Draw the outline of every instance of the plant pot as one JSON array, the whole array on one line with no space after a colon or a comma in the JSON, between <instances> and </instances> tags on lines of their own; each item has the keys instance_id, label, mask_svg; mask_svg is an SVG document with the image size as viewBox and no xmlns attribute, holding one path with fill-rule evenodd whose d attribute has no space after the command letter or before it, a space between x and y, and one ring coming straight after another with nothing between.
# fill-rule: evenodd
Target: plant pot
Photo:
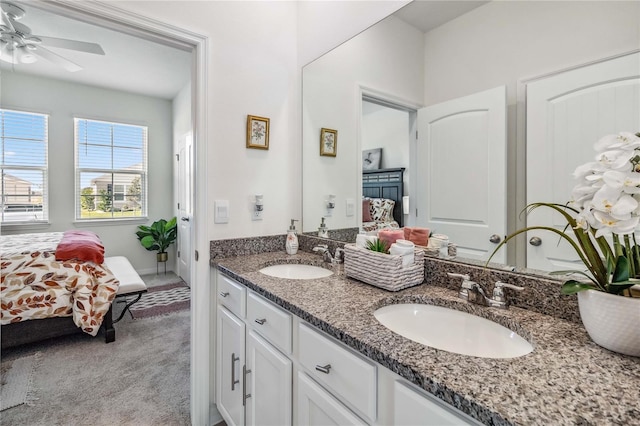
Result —
<instances>
[{"instance_id":1,"label":"plant pot","mask_svg":"<svg viewBox=\"0 0 640 426\"><path fill-rule=\"evenodd\" d=\"M168 253L166 252L160 252L162 253L157 253L157 262L166 262L168 259Z\"/></svg>"},{"instance_id":2,"label":"plant pot","mask_svg":"<svg viewBox=\"0 0 640 426\"><path fill-rule=\"evenodd\" d=\"M594 290L586 290L578 293L579 310L584 326L592 340L599 345L612 351L623 354L640 357L640 298L625 297Z\"/></svg>"}]
</instances>

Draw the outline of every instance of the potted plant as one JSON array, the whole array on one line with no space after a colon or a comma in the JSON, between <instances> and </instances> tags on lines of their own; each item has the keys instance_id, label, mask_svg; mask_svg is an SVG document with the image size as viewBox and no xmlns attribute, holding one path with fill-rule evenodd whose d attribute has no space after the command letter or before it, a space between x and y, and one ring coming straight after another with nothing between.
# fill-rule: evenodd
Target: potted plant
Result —
<instances>
[{"instance_id":1,"label":"potted plant","mask_svg":"<svg viewBox=\"0 0 640 426\"><path fill-rule=\"evenodd\" d=\"M634 356L640 356L640 298L632 287L640 283L640 249L634 233L640 223L640 133L635 134L624 132L602 138L593 146L597 152L596 161L576 167L574 175L579 181L572 191L572 201L566 205L540 202L527 205L527 213L540 207L552 209L563 216L567 223L564 230L543 226L529 226L510 235L498 245L489 260L497 250L517 235L532 230L545 230L556 234L570 244L586 267L586 271L569 270L552 272L552 274L569 276L562 286L562 294L578 294L578 303L583 324L594 342L613 351ZM566 232L570 226L573 238Z\"/></svg>"},{"instance_id":2,"label":"potted plant","mask_svg":"<svg viewBox=\"0 0 640 426\"><path fill-rule=\"evenodd\" d=\"M153 222L151 226L142 225L138 226L137 237L144 248L150 251L157 250L157 262L166 262L168 259L168 255L166 251L169 246L176 241L177 235L177 218L174 217L168 221L163 219Z\"/></svg>"}]
</instances>

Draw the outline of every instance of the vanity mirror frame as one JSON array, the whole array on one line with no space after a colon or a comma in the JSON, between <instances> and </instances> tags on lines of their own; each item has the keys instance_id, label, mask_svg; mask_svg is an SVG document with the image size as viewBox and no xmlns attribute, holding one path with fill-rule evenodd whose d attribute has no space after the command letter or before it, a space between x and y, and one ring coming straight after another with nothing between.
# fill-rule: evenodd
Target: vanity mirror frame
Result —
<instances>
[{"instance_id":1,"label":"vanity mirror frame","mask_svg":"<svg viewBox=\"0 0 640 426\"><path fill-rule=\"evenodd\" d=\"M589 4L566 2L544 6L557 8L559 15L551 20L553 24L571 15L572 7L584 7L594 16L604 15L605 23L611 22L614 15L619 17L630 25L626 30L616 29L616 33L603 41L598 38L601 30L595 30L592 22L591 29L579 28L589 36L580 41L558 40L559 47L549 52L547 60L541 54L538 61L526 57L528 53L527 47L517 50L528 33L514 34L514 40L509 40L511 52L519 52L512 59L514 69L509 68L512 64L504 65L506 78L498 73L494 77L499 80L491 84L486 83L485 89L507 81L508 108L507 189L508 194L507 227L508 233L524 227L527 219L519 214L526 205L526 122L525 110L527 82L615 56L628 53L638 49L637 36L640 26L628 16L630 10L640 10L637 5L620 2L593 2ZM452 32L455 26L461 27L473 17L477 18L497 11L504 15L518 7L535 12L532 19L537 19L541 9L531 1L525 2L492 2L481 6L443 26L449 25ZM516 270L537 275L546 272L527 270L521 267L526 261L527 243L523 237L506 246L513 252L506 262L510 265L517 265ZM430 104L468 93L469 87L466 81L454 90L444 90L435 94ZM520 17L504 24L512 30L523 26ZM305 231L313 229L313 223L306 224L307 215L303 204L303 227ZM478 34L479 42L489 43L485 40L497 34ZM304 103L305 71L313 62L303 68L303 101ZM554 34L546 36L540 33L539 37L550 42ZM341 148L343 153L348 149L344 137ZM376 85L378 91L385 91L384 85ZM307 148L307 142L303 139L303 153ZM525 62L529 65L518 67L518 62ZM505 265L490 265L501 270ZM306 195L309 191L303 190L303 203ZM571 171L567 171L567 179L571 179ZM361 181L354 184L361 190ZM409 171L415 171L415 167L409 165ZM410 199L415 200L415 195L410 193ZM580 19L587 20L584 15L575 19ZM636 33L635 39L627 35ZM457 51L455 42L451 49ZM605 13L601 13L605 7L609 7ZM360 90L361 86L357 86L354 91ZM579 32L575 38L581 38ZM306 165L303 158L303 170ZM618 19L616 26L621 25ZM439 28L433 31L443 31ZM496 47L496 51L502 50Z\"/></svg>"}]
</instances>

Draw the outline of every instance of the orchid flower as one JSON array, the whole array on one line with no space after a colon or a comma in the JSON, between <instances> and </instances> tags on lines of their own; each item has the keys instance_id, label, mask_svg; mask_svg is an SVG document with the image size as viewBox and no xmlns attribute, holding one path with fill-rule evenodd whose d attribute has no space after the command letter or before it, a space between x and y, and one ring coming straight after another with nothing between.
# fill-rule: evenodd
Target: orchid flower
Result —
<instances>
[{"instance_id":1,"label":"orchid flower","mask_svg":"<svg viewBox=\"0 0 640 426\"><path fill-rule=\"evenodd\" d=\"M573 231L573 238L555 226L529 226L508 236L498 245L489 259L505 244L515 236L533 230L545 230L556 234L573 248L588 271L559 271L564 274L582 274L589 282L581 282L571 278L564 283L562 290L566 295L587 289L595 289L620 295L640 280L640 245L636 245L635 232L640 223L640 133L621 132L617 134L604 136L593 145L597 153L594 161L578 166L572 174L578 182L571 192L571 202L565 204L537 202L527 205L528 212L541 207L549 208L563 216Z\"/></svg>"}]
</instances>

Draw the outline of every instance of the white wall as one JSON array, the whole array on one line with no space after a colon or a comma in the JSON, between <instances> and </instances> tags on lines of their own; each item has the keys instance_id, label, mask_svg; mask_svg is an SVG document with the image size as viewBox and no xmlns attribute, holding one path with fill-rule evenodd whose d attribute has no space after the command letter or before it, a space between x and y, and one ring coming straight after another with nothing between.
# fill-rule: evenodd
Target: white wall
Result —
<instances>
[{"instance_id":1,"label":"white wall","mask_svg":"<svg viewBox=\"0 0 640 426\"><path fill-rule=\"evenodd\" d=\"M365 101L363 101L362 116L362 150L378 148L382 148L381 168L392 168L405 167L403 182L404 186L404 195L409 195L411 186L409 169L410 165L410 116L408 111L400 110Z\"/></svg>"},{"instance_id":2,"label":"white wall","mask_svg":"<svg viewBox=\"0 0 640 426\"><path fill-rule=\"evenodd\" d=\"M397 18L390 18L362 33L305 67L303 86L304 95L303 102L303 180L304 184L303 203L303 230L308 231L316 230L325 212L324 201L327 194L336 194L336 206L332 216L326 220L330 229L335 229L360 226L361 220L361 147L359 143L359 128L361 104L360 85L415 104L422 104L423 82L423 34ZM320 131L323 127L338 130L337 157L319 157L319 143ZM345 204L348 197L355 200L357 209L353 217L347 217Z\"/></svg>"},{"instance_id":3,"label":"white wall","mask_svg":"<svg viewBox=\"0 0 640 426\"><path fill-rule=\"evenodd\" d=\"M475 9L470 12L425 34L425 104L429 105L507 84L508 104L515 105L517 80L533 77L640 48L640 1L494 1Z\"/></svg>"},{"instance_id":4,"label":"white wall","mask_svg":"<svg viewBox=\"0 0 640 426\"><path fill-rule=\"evenodd\" d=\"M149 223L158 219L172 217L172 197L166 195L172 193L173 185L172 181L171 102L165 100L10 72L4 72L2 76L2 107L50 114L49 123L49 227L30 230L25 232L51 232L77 228L88 229L97 233L105 244L106 256L122 255L128 258L136 270L150 272L156 269L155 252L146 251L138 242L135 232L138 225L148 223L143 221L101 224L75 223L74 125L73 118L78 117L135 124L148 126L148 211ZM3 227L3 234L24 233L24 229ZM173 245L169 257L174 256Z\"/></svg>"},{"instance_id":5,"label":"white wall","mask_svg":"<svg viewBox=\"0 0 640 426\"><path fill-rule=\"evenodd\" d=\"M295 2L242 2L220 1L169 2L119 1L113 3L118 7L209 37L208 70L206 93L209 109L206 113L209 139L207 143L207 201L209 211L213 212L214 199L225 199L230 201L230 219L228 224L215 224L212 216L208 218L209 240L285 233L290 218L300 218L300 201L299 82L299 72L297 66L297 10ZM246 115L256 115L270 118L270 150L246 149ZM252 221L250 198L255 193L264 193L265 212L262 221Z\"/></svg>"},{"instance_id":6,"label":"white wall","mask_svg":"<svg viewBox=\"0 0 640 426\"><path fill-rule=\"evenodd\" d=\"M298 6L298 63L301 67L333 49L345 41L408 4L412 0L342 1L321 1L299 1Z\"/></svg>"}]
</instances>

